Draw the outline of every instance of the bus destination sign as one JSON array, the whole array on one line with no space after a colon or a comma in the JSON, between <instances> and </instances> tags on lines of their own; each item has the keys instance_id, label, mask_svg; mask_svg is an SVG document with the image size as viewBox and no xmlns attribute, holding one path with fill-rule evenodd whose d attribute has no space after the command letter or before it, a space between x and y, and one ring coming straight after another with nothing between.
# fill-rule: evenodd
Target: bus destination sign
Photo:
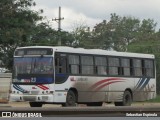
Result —
<instances>
[{"instance_id":1,"label":"bus destination sign","mask_svg":"<svg viewBox=\"0 0 160 120\"><path fill-rule=\"evenodd\" d=\"M22 49L17 49L15 52L15 56L19 56L30 55L52 55L53 54L53 50L50 48L26 48Z\"/></svg>"}]
</instances>

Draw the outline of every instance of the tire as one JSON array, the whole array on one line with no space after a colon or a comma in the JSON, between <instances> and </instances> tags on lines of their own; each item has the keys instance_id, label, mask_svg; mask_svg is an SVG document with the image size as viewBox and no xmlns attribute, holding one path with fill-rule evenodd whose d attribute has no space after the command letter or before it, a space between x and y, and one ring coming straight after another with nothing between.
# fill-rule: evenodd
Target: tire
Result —
<instances>
[{"instance_id":1,"label":"tire","mask_svg":"<svg viewBox=\"0 0 160 120\"><path fill-rule=\"evenodd\" d=\"M103 102L90 102L92 103L87 103L87 106L102 106Z\"/></svg>"},{"instance_id":2,"label":"tire","mask_svg":"<svg viewBox=\"0 0 160 120\"><path fill-rule=\"evenodd\" d=\"M32 107L42 107L43 104L39 102L29 102L31 108Z\"/></svg>"},{"instance_id":3,"label":"tire","mask_svg":"<svg viewBox=\"0 0 160 120\"><path fill-rule=\"evenodd\" d=\"M123 97L123 101L121 102L115 102L115 106L131 106L132 102L132 96L130 92L129 91L125 91Z\"/></svg>"},{"instance_id":4,"label":"tire","mask_svg":"<svg viewBox=\"0 0 160 120\"><path fill-rule=\"evenodd\" d=\"M77 98L75 92L74 93L71 89L70 91L68 91L66 99L66 103L64 104L61 105L67 107L72 106L76 106Z\"/></svg>"}]
</instances>

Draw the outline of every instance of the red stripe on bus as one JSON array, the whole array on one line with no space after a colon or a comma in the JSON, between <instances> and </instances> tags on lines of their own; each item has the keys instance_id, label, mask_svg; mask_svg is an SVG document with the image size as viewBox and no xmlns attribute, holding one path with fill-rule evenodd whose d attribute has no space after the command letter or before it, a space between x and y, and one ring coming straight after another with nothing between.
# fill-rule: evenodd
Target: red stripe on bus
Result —
<instances>
[{"instance_id":1,"label":"red stripe on bus","mask_svg":"<svg viewBox=\"0 0 160 120\"><path fill-rule=\"evenodd\" d=\"M43 85L35 85L44 90L50 89L49 88Z\"/></svg>"},{"instance_id":2,"label":"red stripe on bus","mask_svg":"<svg viewBox=\"0 0 160 120\"><path fill-rule=\"evenodd\" d=\"M123 80L125 79L117 78L107 78L109 79L105 79L98 82L94 84L89 88L92 89L93 89L97 87L97 86L106 82L117 80Z\"/></svg>"},{"instance_id":3,"label":"red stripe on bus","mask_svg":"<svg viewBox=\"0 0 160 120\"><path fill-rule=\"evenodd\" d=\"M123 81L111 81L113 82L109 82L107 83L102 85L95 89L95 91L98 91L103 88L113 83L121 82L125 82Z\"/></svg>"}]
</instances>

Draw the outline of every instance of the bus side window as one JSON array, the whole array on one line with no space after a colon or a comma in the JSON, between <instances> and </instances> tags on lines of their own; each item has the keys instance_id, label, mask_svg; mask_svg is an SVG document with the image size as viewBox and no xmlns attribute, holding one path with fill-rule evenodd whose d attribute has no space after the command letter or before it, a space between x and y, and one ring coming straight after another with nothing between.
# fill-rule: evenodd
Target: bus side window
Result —
<instances>
[{"instance_id":1,"label":"bus side window","mask_svg":"<svg viewBox=\"0 0 160 120\"><path fill-rule=\"evenodd\" d=\"M133 76L135 75L134 72L133 59L130 59L130 75Z\"/></svg>"},{"instance_id":2,"label":"bus side window","mask_svg":"<svg viewBox=\"0 0 160 120\"><path fill-rule=\"evenodd\" d=\"M79 56L77 55L69 55L68 58L69 62L68 60L69 64L69 73L74 74L79 74L80 72L80 63Z\"/></svg>"},{"instance_id":3,"label":"bus side window","mask_svg":"<svg viewBox=\"0 0 160 120\"><path fill-rule=\"evenodd\" d=\"M114 57L110 57L108 58L109 68L109 75L120 75L120 63L119 58Z\"/></svg>"},{"instance_id":4,"label":"bus side window","mask_svg":"<svg viewBox=\"0 0 160 120\"><path fill-rule=\"evenodd\" d=\"M107 75L107 61L106 57L100 57L96 56L95 59L95 73L99 75Z\"/></svg>"},{"instance_id":5,"label":"bus side window","mask_svg":"<svg viewBox=\"0 0 160 120\"><path fill-rule=\"evenodd\" d=\"M154 77L154 61L152 60L146 60L145 59L144 64L146 75L148 77Z\"/></svg>"},{"instance_id":6,"label":"bus side window","mask_svg":"<svg viewBox=\"0 0 160 120\"><path fill-rule=\"evenodd\" d=\"M146 76L146 73L145 62L144 60L140 61L142 62L142 76Z\"/></svg>"},{"instance_id":7,"label":"bus side window","mask_svg":"<svg viewBox=\"0 0 160 120\"><path fill-rule=\"evenodd\" d=\"M66 67L67 69L66 65L67 67L67 62L66 57L57 57L55 60L56 73L66 73Z\"/></svg>"},{"instance_id":8,"label":"bus side window","mask_svg":"<svg viewBox=\"0 0 160 120\"><path fill-rule=\"evenodd\" d=\"M86 56L88 55L82 55L81 58L81 70L82 74L89 75L93 75L94 73L94 67L93 56L88 56L90 55Z\"/></svg>"},{"instance_id":9,"label":"bus side window","mask_svg":"<svg viewBox=\"0 0 160 120\"><path fill-rule=\"evenodd\" d=\"M122 58L121 61L121 69L122 67L121 71L122 69L121 74L125 76L130 76L130 68L131 70L130 65L130 59L126 58Z\"/></svg>"},{"instance_id":10,"label":"bus side window","mask_svg":"<svg viewBox=\"0 0 160 120\"><path fill-rule=\"evenodd\" d=\"M141 59L135 59L133 60L134 74L136 76L142 76L142 64Z\"/></svg>"}]
</instances>

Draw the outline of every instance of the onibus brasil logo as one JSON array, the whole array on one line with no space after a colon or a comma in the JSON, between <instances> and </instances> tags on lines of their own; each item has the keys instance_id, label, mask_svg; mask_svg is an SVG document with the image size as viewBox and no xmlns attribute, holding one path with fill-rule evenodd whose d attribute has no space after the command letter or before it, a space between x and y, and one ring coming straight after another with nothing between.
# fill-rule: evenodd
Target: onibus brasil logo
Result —
<instances>
[{"instance_id":1,"label":"onibus brasil logo","mask_svg":"<svg viewBox=\"0 0 160 120\"><path fill-rule=\"evenodd\" d=\"M16 117L22 117L20 118L25 117L42 117L41 113L34 113L28 112L30 113L23 112L25 113L21 113L17 112L19 113L15 112L2 112L2 115L0 116L7 118L14 117L18 118Z\"/></svg>"}]
</instances>

